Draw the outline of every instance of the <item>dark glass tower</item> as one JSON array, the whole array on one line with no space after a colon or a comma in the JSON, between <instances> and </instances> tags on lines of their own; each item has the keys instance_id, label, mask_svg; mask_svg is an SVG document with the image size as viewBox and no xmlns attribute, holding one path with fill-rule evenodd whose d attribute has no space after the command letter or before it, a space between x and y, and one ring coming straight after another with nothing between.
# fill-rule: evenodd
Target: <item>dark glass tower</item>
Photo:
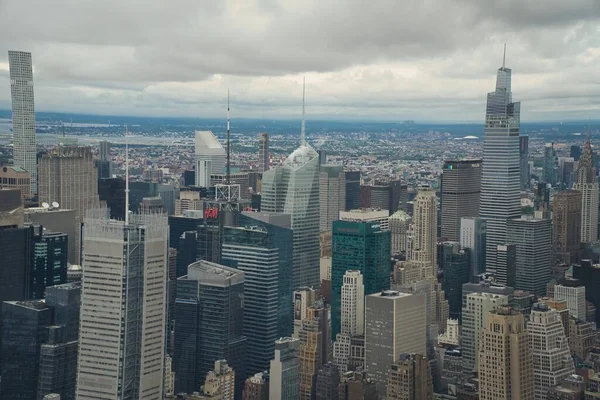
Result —
<instances>
[{"instance_id":1,"label":"dark glass tower","mask_svg":"<svg viewBox=\"0 0 600 400\"><path fill-rule=\"evenodd\" d=\"M511 70L505 67L504 61L502 67L498 69L495 92L488 93L487 98L481 192L480 216L487 220L486 263L486 269L491 272L496 271L496 264L497 246L506 243L506 225L508 220L520 217L520 158L519 139L520 117L520 102L512 102L511 81Z\"/></svg>"},{"instance_id":2,"label":"dark glass tower","mask_svg":"<svg viewBox=\"0 0 600 400\"><path fill-rule=\"evenodd\" d=\"M67 283L68 240L68 235L64 233L43 232L43 227L36 227L33 263L33 267L30 276L29 294L28 299L43 299L47 287Z\"/></svg>"},{"instance_id":3,"label":"dark glass tower","mask_svg":"<svg viewBox=\"0 0 600 400\"><path fill-rule=\"evenodd\" d=\"M346 211L360 208L360 181L361 175L360 171L345 171L346 193Z\"/></svg>"},{"instance_id":4,"label":"dark glass tower","mask_svg":"<svg viewBox=\"0 0 600 400\"><path fill-rule=\"evenodd\" d=\"M453 242L446 242L441 246L440 257L440 262L443 273L442 287L446 294L449 306L449 314L450 318L460 318L462 309L462 285L469 282L470 268L470 253L468 249L461 249L459 243Z\"/></svg>"},{"instance_id":5,"label":"dark glass tower","mask_svg":"<svg viewBox=\"0 0 600 400\"><path fill-rule=\"evenodd\" d=\"M391 237L389 231L382 231L377 223L368 222L334 221L332 236L332 305L331 309L332 331L333 340L340 331L341 317L341 291L344 273L348 270L358 270L363 274L364 292L366 296L390 288L390 271Z\"/></svg>"}]
</instances>

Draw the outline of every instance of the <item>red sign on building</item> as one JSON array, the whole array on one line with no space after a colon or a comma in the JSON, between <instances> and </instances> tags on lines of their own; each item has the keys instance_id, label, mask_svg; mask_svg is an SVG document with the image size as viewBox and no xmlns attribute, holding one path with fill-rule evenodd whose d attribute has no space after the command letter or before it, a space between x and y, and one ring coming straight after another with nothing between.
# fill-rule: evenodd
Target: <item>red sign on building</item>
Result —
<instances>
[{"instance_id":1,"label":"red sign on building","mask_svg":"<svg viewBox=\"0 0 600 400\"><path fill-rule=\"evenodd\" d=\"M216 219L218 216L218 208L214 207L209 207L204 210L204 215L205 219Z\"/></svg>"}]
</instances>

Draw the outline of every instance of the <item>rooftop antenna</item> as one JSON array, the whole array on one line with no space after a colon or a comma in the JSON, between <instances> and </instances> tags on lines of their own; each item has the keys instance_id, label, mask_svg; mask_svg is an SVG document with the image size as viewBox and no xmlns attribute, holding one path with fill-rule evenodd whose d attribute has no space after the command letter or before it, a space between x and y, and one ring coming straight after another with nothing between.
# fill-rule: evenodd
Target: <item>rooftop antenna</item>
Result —
<instances>
[{"instance_id":1,"label":"rooftop antenna","mask_svg":"<svg viewBox=\"0 0 600 400\"><path fill-rule=\"evenodd\" d=\"M129 168L128 145L128 128L125 124L126 131L125 132L125 175L126 173L125 182L126 183L125 190L125 225L127 226L129 223Z\"/></svg>"},{"instance_id":2,"label":"rooftop antenna","mask_svg":"<svg viewBox=\"0 0 600 400\"><path fill-rule=\"evenodd\" d=\"M301 145L306 145L305 123L305 77L303 77L303 88L302 109L302 114L301 133Z\"/></svg>"},{"instance_id":3,"label":"rooftop antenna","mask_svg":"<svg viewBox=\"0 0 600 400\"><path fill-rule=\"evenodd\" d=\"M227 128L226 139L227 152L226 169L226 183L230 185L230 99L229 90L228 88L227 107L227 123L226 130Z\"/></svg>"},{"instance_id":4,"label":"rooftop antenna","mask_svg":"<svg viewBox=\"0 0 600 400\"><path fill-rule=\"evenodd\" d=\"M502 68L504 69L505 68L506 52L506 42L504 45L503 60Z\"/></svg>"}]
</instances>

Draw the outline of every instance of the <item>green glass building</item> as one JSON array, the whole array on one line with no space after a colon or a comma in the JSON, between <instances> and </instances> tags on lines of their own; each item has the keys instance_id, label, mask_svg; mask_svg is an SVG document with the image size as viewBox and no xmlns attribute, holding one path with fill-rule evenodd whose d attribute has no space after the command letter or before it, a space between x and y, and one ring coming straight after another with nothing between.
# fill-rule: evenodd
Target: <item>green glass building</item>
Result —
<instances>
[{"instance_id":1,"label":"green glass building","mask_svg":"<svg viewBox=\"0 0 600 400\"><path fill-rule=\"evenodd\" d=\"M332 304L331 316L332 322L332 339L340 332L341 304L341 291L344 273L349 270L359 270L363 276L365 295L376 293L390 288L391 260L391 236L390 231L380 229L378 222L334 221L332 233Z\"/></svg>"}]
</instances>

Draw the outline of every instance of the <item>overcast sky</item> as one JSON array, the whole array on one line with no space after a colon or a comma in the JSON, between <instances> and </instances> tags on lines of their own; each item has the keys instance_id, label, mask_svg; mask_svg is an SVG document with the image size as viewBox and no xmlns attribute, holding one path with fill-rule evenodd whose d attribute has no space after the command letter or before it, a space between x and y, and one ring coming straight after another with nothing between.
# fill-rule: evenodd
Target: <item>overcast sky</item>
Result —
<instances>
[{"instance_id":1,"label":"overcast sky","mask_svg":"<svg viewBox=\"0 0 600 400\"><path fill-rule=\"evenodd\" d=\"M33 53L36 110L43 111L129 115L213 117L223 116L228 87L231 92L233 117L297 118L301 112L302 76L306 76L307 110L308 119L343 118L432 121L483 121L486 92L493 90L496 69L501 65L503 44L507 43L507 66L513 69L513 99L522 101L522 119L531 121L600 118L600 0L129 0L0 0L0 108L10 109L7 50L21 50Z\"/></svg>"}]
</instances>

